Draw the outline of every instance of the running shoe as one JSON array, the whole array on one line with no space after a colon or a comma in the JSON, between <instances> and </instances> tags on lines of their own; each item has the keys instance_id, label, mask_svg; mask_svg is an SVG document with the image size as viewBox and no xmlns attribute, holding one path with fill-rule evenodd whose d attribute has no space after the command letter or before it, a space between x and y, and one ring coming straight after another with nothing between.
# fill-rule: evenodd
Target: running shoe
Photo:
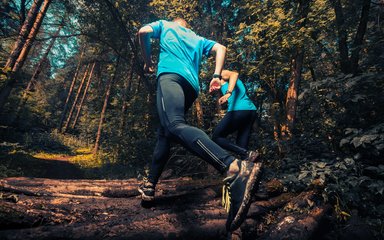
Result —
<instances>
[{"instance_id":1,"label":"running shoe","mask_svg":"<svg viewBox=\"0 0 384 240\"><path fill-rule=\"evenodd\" d=\"M261 163L255 163L251 161L241 161L236 159L234 164L237 164L239 170L235 173L229 173L227 177L224 179L223 194L223 205L228 212L228 216L226 224L227 231L231 232L239 228L242 223L245 219L249 209L251 202L252 195L254 192L257 180L257 177L261 167Z\"/></svg>"},{"instance_id":2,"label":"running shoe","mask_svg":"<svg viewBox=\"0 0 384 240\"><path fill-rule=\"evenodd\" d=\"M139 186L138 191L140 192L142 200L145 201L153 201L155 196L155 185L153 183L146 181L145 181Z\"/></svg>"}]
</instances>

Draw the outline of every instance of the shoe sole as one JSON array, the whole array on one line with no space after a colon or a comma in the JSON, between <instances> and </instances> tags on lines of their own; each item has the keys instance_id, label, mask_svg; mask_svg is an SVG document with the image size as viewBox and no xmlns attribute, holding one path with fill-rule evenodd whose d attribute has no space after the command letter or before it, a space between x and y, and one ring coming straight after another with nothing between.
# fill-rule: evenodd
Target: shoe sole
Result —
<instances>
[{"instance_id":1,"label":"shoe sole","mask_svg":"<svg viewBox=\"0 0 384 240\"><path fill-rule=\"evenodd\" d=\"M139 188L138 190L141 195L142 200L145 201L154 201L154 196L149 196L144 193L144 191L143 191Z\"/></svg>"},{"instance_id":2,"label":"shoe sole","mask_svg":"<svg viewBox=\"0 0 384 240\"><path fill-rule=\"evenodd\" d=\"M251 202L252 197L252 193L255 189L255 187L262 165L260 162L259 163L255 163L250 174L249 178L247 182L243 200L237 213L231 224L230 229L230 231L233 231L240 227L240 226L245 219L249 209Z\"/></svg>"}]
</instances>

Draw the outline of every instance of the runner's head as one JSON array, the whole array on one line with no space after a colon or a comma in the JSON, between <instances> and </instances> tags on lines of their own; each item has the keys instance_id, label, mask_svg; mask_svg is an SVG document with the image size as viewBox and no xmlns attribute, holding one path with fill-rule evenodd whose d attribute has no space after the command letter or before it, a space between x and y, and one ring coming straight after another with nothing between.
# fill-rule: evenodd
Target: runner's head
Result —
<instances>
[{"instance_id":1,"label":"runner's head","mask_svg":"<svg viewBox=\"0 0 384 240\"><path fill-rule=\"evenodd\" d=\"M188 23L182 18L178 18L180 17L173 19L173 22L175 22L182 26L186 28L188 28Z\"/></svg>"}]
</instances>

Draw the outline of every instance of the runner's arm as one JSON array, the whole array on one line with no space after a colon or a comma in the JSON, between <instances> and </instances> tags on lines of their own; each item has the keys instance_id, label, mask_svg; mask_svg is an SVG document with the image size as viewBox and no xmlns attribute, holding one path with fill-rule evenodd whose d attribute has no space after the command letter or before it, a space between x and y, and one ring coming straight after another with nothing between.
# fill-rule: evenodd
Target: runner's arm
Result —
<instances>
[{"instance_id":1,"label":"runner's arm","mask_svg":"<svg viewBox=\"0 0 384 240\"><path fill-rule=\"evenodd\" d=\"M153 31L152 27L148 26L143 26L145 27L140 28L139 32L138 32L140 48L141 48L141 52L144 59L144 70L147 72L153 73L154 71L154 64L151 57L151 44L150 39L153 35Z\"/></svg>"}]
</instances>

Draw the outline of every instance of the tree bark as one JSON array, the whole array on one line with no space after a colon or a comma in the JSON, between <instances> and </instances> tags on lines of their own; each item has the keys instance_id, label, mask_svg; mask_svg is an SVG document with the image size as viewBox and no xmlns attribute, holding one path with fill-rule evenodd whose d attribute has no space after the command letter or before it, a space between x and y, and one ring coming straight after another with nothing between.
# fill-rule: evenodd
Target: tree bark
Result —
<instances>
[{"instance_id":1,"label":"tree bark","mask_svg":"<svg viewBox=\"0 0 384 240\"><path fill-rule=\"evenodd\" d=\"M286 125L282 129L282 133L284 138L290 138L292 134L294 128L294 124L296 119L296 114L298 95L300 85L301 77L301 73L303 65L304 55L304 44L300 44L295 47L293 55L291 61L291 74L289 82L289 87L287 92L286 103ZM300 25L300 28L305 27L307 20L306 21L310 8L310 1L300 1L299 10L299 14L298 19L304 19Z\"/></svg>"},{"instance_id":2,"label":"tree bark","mask_svg":"<svg viewBox=\"0 0 384 240\"><path fill-rule=\"evenodd\" d=\"M200 128L204 127L203 111L202 108L201 103L199 98L198 97L195 101L196 115L198 127Z\"/></svg>"},{"instance_id":3,"label":"tree bark","mask_svg":"<svg viewBox=\"0 0 384 240\"><path fill-rule=\"evenodd\" d=\"M26 16L25 17L26 9L26 0L21 0L20 3L20 25L21 25L25 22Z\"/></svg>"},{"instance_id":4,"label":"tree bark","mask_svg":"<svg viewBox=\"0 0 384 240\"><path fill-rule=\"evenodd\" d=\"M287 127L285 132L287 132L288 136L290 136L294 127L295 120L296 118L296 114L298 94L301 77L301 73L303 64L304 54L304 50L300 47L299 47L291 61L291 75L289 83L289 87L287 92L286 105L286 110L287 112L286 117L287 123ZM284 131L283 134L285 134Z\"/></svg>"},{"instance_id":5,"label":"tree bark","mask_svg":"<svg viewBox=\"0 0 384 240\"><path fill-rule=\"evenodd\" d=\"M364 0L362 8L361 13L360 21L358 27L352 47L352 51L350 60L351 64L351 69L352 73L356 74L357 73L359 64L358 63L359 59L359 55L363 41L366 30L369 17L370 8L371 0Z\"/></svg>"},{"instance_id":6,"label":"tree bark","mask_svg":"<svg viewBox=\"0 0 384 240\"><path fill-rule=\"evenodd\" d=\"M11 69L8 81L3 84L0 89L0 111L2 111L4 105L9 96L14 84L15 80L15 75L22 67L28 54L37 34L50 4L52 0L44 0L40 11L37 15L32 27L24 44L18 56L12 57L9 64L6 64L6 69L11 68ZM11 63L13 62L15 58L17 58L12 67L11 67Z\"/></svg>"},{"instance_id":7,"label":"tree bark","mask_svg":"<svg viewBox=\"0 0 384 240\"><path fill-rule=\"evenodd\" d=\"M78 89L73 103L68 116L67 119L66 123L62 131L62 133L65 133L67 130L69 126L74 110L81 92L83 86L86 78L88 74L89 70L90 64L88 64L84 73L84 75Z\"/></svg>"},{"instance_id":8,"label":"tree bark","mask_svg":"<svg viewBox=\"0 0 384 240\"><path fill-rule=\"evenodd\" d=\"M127 103L130 90L132 84L131 83L133 76L134 71L133 68L133 63L134 59L132 56L129 65L129 71L128 76L125 82L124 81L124 86L122 99L122 103L121 118L119 136L121 137L124 131L125 127L125 123L126 119L125 116L127 107Z\"/></svg>"},{"instance_id":9,"label":"tree bark","mask_svg":"<svg viewBox=\"0 0 384 240\"><path fill-rule=\"evenodd\" d=\"M95 145L93 150L93 154L97 154L98 150L99 150L101 134L104 121L105 117L105 115L108 103L111 90L113 82L116 77L118 68L119 66L120 58L119 56L116 63L116 67L113 75L109 80L107 84L107 88L104 101L103 107L101 112L99 124L97 133L95 141Z\"/></svg>"},{"instance_id":10,"label":"tree bark","mask_svg":"<svg viewBox=\"0 0 384 240\"><path fill-rule=\"evenodd\" d=\"M91 81L93 75L93 71L96 63L95 61L92 66L91 71L89 75L85 89L81 100L79 104L75 118L72 125L72 129L74 129L78 120L82 107L88 91Z\"/></svg>"},{"instance_id":11,"label":"tree bark","mask_svg":"<svg viewBox=\"0 0 384 240\"><path fill-rule=\"evenodd\" d=\"M84 48L81 53L80 58L71 83L67 97L65 103L64 107L60 121L59 126L59 130L61 131L66 114L66 113L68 109L69 100L72 94L75 84L80 68L80 64L81 66L83 56L85 51L85 48Z\"/></svg>"},{"instance_id":12,"label":"tree bark","mask_svg":"<svg viewBox=\"0 0 384 240\"><path fill-rule=\"evenodd\" d=\"M36 83L43 66L47 60L50 52L63 25L63 23L62 23L54 35L42 58L40 60L35 69L34 73L31 78L27 85L26 89L24 91L16 112L16 121L17 121L21 109L26 103L28 99L28 95L32 88L32 85Z\"/></svg>"},{"instance_id":13,"label":"tree bark","mask_svg":"<svg viewBox=\"0 0 384 240\"><path fill-rule=\"evenodd\" d=\"M338 40L338 44L340 55L340 67L342 72L348 74L346 73L350 73L350 61L348 52L347 37L347 32L345 26L345 20L341 3L341 0L332 0L332 4L335 12L337 30L339 39Z\"/></svg>"},{"instance_id":14,"label":"tree bark","mask_svg":"<svg viewBox=\"0 0 384 240\"><path fill-rule=\"evenodd\" d=\"M349 50L347 40L348 37L345 25L345 20L342 7L341 0L333 0L332 2L336 17L336 24L338 32L339 37L338 41L340 54L340 63L341 71L346 74L353 73L357 73L358 69L359 54L366 30L368 21L370 8L371 0L364 0L362 6L361 14L359 23L354 40L352 44L352 50L351 57L349 57Z\"/></svg>"},{"instance_id":15,"label":"tree bark","mask_svg":"<svg viewBox=\"0 0 384 240\"><path fill-rule=\"evenodd\" d=\"M28 13L28 15L26 21L22 21L24 22L18 36L18 38L15 43L10 55L4 67L4 69L9 69L10 71L13 67L17 59L28 36L39 12L39 10L43 1L44 0L34 0L34 1ZM21 6L24 5L23 2L21 2ZM21 10L22 12L22 7Z\"/></svg>"},{"instance_id":16,"label":"tree bark","mask_svg":"<svg viewBox=\"0 0 384 240\"><path fill-rule=\"evenodd\" d=\"M26 41L12 69L12 72L16 72L20 69L21 69L31 48L37 34L40 28L47 11L52 0L44 0L40 11L36 18L36 20L33 25Z\"/></svg>"}]
</instances>

